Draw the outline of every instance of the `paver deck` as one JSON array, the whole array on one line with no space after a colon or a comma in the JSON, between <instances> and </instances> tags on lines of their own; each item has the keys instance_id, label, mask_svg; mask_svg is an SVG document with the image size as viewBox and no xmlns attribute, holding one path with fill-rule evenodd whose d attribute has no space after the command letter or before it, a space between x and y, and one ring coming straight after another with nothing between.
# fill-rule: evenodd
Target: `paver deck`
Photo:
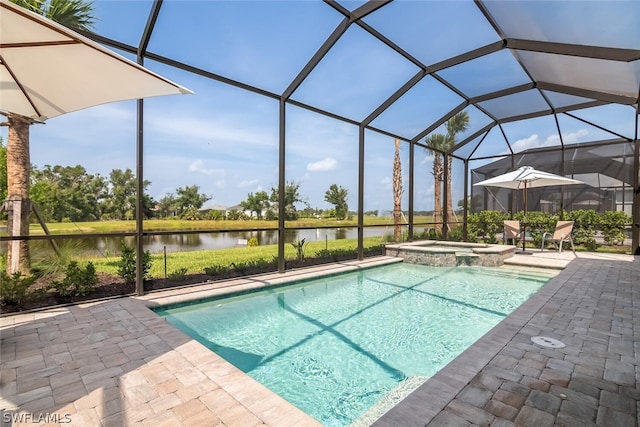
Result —
<instances>
[{"instance_id":1,"label":"paver deck","mask_svg":"<svg viewBox=\"0 0 640 427\"><path fill-rule=\"evenodd\" d=\"M384 258L288 273L173 290L147 295L140 298L123 298L0 317L0 425L13 416L22 421L13 425L144 426L314 426L317 422L151 312L147 305L197 298L238 289L258 288L286 280L390 261ZM569 255L568 266L544 288L489 333L374 424L379 426L446 425L536 425L609 425L614 426L636 425L639 419L640 339L640 258L611 256L595 260L582 253ZM562 340L567 346L561 349L542 348L529 340L538 334Z\"/></svg>"},{"instance_id":2,"label":"paver deck","mask_svg":"<svg viewBox=\"0 0 640 427\"><path fill-rule=\"evenodd\" d=\"M640 257L594 256L582 253L568 255L551 252L552 256L574 258L563 271L531 298L456 359L377 421L373 426L536 426L638 426L640 420ZM531 338L538 336L553 338L567 345L562 348L547 348L533 343ZM520 255L519 263L536 264L535 256Z\"/></svg>"}]
</instances>

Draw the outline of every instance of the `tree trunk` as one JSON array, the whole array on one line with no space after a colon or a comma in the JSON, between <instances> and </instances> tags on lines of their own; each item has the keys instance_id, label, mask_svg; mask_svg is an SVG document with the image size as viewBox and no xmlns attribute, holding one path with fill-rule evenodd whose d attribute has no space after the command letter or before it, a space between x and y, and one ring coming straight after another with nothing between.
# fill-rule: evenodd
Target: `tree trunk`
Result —
<instances>
[{"instance_id":1,"label":"tree trunk","mask_svg":"<svg viewBox=\"0 0 640 427\"><path fill-rule=\"evenodd\" d=\"M442 164L442 159L440 153L434 152L433 174L434 176L434 203L433 220L435 224L435 230L438 235L442 232L442 177L443 173Z\"/></svg>"},{"instance_id":2,"label":"tree trunk","mask_svg":"<svg viewBox=\"0 0 640 427\"><path fill-rule=\"evenodd\" d=\"M8 215L8 236L29 236L29 219L31 208L29 196L30 178L29 127L31 123L29 119L9 114L8 119L9 125L7 147L7 199L6 208ZM18 271L25 275L30 274L30 257L28 241L24 240L20 241L16 240L9 243L7 253L7 273L12 274Z\"/></svg>"},{"instance_id":3,"label":"tree trunk","mask_svg":"<svg viewBox=\"0 0 640 427\"><path fill-rule=\"evenodd\" d=\"M393 165L393 189L394 207L393 211L394 227L394 241L399 243L402 239L402 227L401 229L402 219L401 201L402 195L402 179L400 155L399 151L400 149L400 140L396 138L395 141L395 151Z\"/></svg>"},{"instance_id":4,"label":"tree trunk","mask_svg":"<svg viewBox=\"0 0 640 427\"><path fill-rule=\"evenodd\" d=\"M452 196L452 160L451 156L447 156L446 166L447 168L447 178L446 187L447 201L446 205L447 219L448 224L455 220L455 214L453 209ZM450 230L450 225L448 229Z\"/></svg>"}]
</instances>

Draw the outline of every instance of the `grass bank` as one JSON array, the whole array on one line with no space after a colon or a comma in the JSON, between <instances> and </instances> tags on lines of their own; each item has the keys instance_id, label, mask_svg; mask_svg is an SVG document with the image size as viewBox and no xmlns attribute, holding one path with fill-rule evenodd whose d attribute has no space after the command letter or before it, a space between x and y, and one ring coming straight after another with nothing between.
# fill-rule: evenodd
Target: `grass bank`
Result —
<instances>
[{"instance_id":1,"label":"grass bank","mask_svg":"<svg viewBox=\"0 0 640 427\"><path fill-rule=\"evenodd\" d=\"M220 230L278 229L278 221L254 220L198 220L162 219L144 220L144 230L148 232L153 231ZM135 221L118 221L68 222L47 223L47 227L52 234L115 233L122 232L135 232L136 226ZM334 219L315 219L311 218L285 222L285 227L290 228L323 227L357 227L357 219L345 220L338 221ZM394 220L390 217L380 217L366 216L364 220L364 226L370 226L379 225L392 226ZM40 225L36 223L30 225L30 235L43 235L44 231ZM421 223L432 221L429 217L415 217L414 222ZM0 225L6 225L6 220L3 224L1 221ZM6 235L6 231L2 231L2 235Z\"/></svg>"},{"instance_id":2,"label":"grass bank","mask_svg":"<svg viewBox=\"0 0 640 427\"><path fill-rule=\"evenodd\" d=\"M237 264L255 262L262 260L271 261L277 258L277 245L266 245L262 246L250 247L167 253L166 262L167 275L182 269L186 269L185 274L191 274L203 273L205 268L215 267L215 266L228 268L232 263ZM108 257L106 258L85 258L79 261L85 262L89 261L93 262L98 272L117 274L119 257ZM163 278L165 273L165 263L164 254L152 254L152 266L150 273L153 278ZM329 242L329 250L357 250L357 239L341 239ZM304 251L306 257L313 257L326 248L325 242L317 241L306 244ZM383 244L383 239L379 237L369 237L364 239L364 248L370 248ZM295 259L297 255L296 249L290 244L285 246L285 259Z\"/></svg>"}]
</instances>

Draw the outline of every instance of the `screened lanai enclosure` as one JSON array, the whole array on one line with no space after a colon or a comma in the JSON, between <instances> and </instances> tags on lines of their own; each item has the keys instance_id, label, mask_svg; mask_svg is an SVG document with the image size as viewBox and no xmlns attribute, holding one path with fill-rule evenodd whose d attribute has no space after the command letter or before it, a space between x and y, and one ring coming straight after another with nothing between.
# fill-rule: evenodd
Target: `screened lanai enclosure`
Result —
<instances>
[{"instance_id":1,"label":"screened lanai enclosure","mask_svg":"<svg viewBox=\"0 0 640 427\"><path fill-rule=\"evenodd\" d=\"M132 169L138 181L137 212L142 212L142 188L156 200L193 184L209 196L210 209L227 209L262 191L277 190L276 211L284 214L288 209L285 190L292 182L299 188L298 212L306 208L331 209L324 196L332 183L348 190L348 210L353 213L353 245L361 259L366 237L389 232L393 224L388 214L393 208L392 178L396 139L402 168L402 221L406 240L425 229L465 229L468 214L488 209L514 213L523 209L521 192L472 185L524 165L583 181L579 186L532 189L528 210L554 213L583 209L624 211L634 219L627 225L633 252L640 255L640 143L638 134L640 83L640 2L622 1L165 1L94 1L95 29L82 34L194 91L194 95L164 97L101 106L31 126L31 155L36 166L81 164L87 171L108 175L111 169ZM135 229L119 235L136 239L137 251L160 248L154 242L203 240L223 230L157 230L138 214ZM279 214L276 226L251 232L270 232L277 249L278 271L284 271L288 232L305 229ZM331 240L322 227L309 226L320 240ZM138 277L138 292L142 292L142 277ZM461 126L451 126L462 117Z\"/></svg>"}]
</instances>

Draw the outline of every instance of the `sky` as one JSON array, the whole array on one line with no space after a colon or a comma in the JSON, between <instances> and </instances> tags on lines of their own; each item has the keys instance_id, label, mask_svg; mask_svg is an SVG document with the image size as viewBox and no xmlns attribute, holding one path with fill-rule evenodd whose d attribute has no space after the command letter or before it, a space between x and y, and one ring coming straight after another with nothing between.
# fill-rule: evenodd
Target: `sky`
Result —
<instances>
[{"instance_id":1,"label":"sky","mask_svg":"<svg viewBox=\"0 0 640 427\"><path fill-rule=\"evenodd\" d=\"M147 192L157 200L185 186L196 185L211 198L207 206L233 206L246 199L248 194L278 186L279 103L275 100L148 60L144 66L194 91L193 95L166 96L144 100L144 178L152 182ZM148 50L278 95L283 93L343 17L321 1L215 1L165 0ZM362 121L420 69L353 24L314 70L293 93L291 99L329 111L355 121ZM63 115L31 127L31 156L33 165L83 165L89 173L107 176L112 169L136 168L136 101L123 101ZM358 128L352 124L329 118L289 104L286 109L286 179L300 184L300 194L313 208L330 209L323 196L332 183L349 189L349 209L357 209L358 167ZM423 63L431 64L500 39L471 0L451 2L397 1L365 18L366 22ZM427 77L372 122L372 126L410 139L462 102L462 98L431 77ZM440 75L471 96L497 91L529 81L509 51L502 51L442 71ZM365 210L392 210L393 138L368 130L365 135ZM148 0L95 0L96 33L137 46L152 3ZM535 37L549 37L552 31L570 43L583 36L595 44L619 40L622 36L609 28L604 34L559 32L564 13L581 13L583 21L595 20L606 11L632 4L587 2L588 7L578 7L580 2L564 2L560 12L532 27ZM553 116L505 124L502 128L516 150L560 144ZM633 137L633 107L607 106L574 112L579 118ZM432 155L422 148L415 149L415 210L433 209ZM563 116L559 118L565 144L613 138L612 134L573 117ZM535 90L517 94L507 104L488 101L482 105L499 117L543 108L541 95ZM494 127L473 155L477 157L509 152L501 131ZM469 107L470 127L459 139L469 136L492 120L474 107ZM404 187L403 208L408 209L409 146L402 141L401 154ZM463 198L463 162L454 162L454 201ZM548 92L547 96L559 105L578 101L577 97ZM459 154L467 157L476 147L478 139L464 147ZM351 10L364 2L341 2ZM524 38L522 25L509 30ZM543 8L537 7L535 16L545 13ZM633 39L630 46L637 48L639 40ZM640 17L636 10L625 16ZM511 1L516 9L527 7ZM6 141L6 127L0 134ZM498 9L495 14L510 12Z\"/></svg>"}]
</instances>

